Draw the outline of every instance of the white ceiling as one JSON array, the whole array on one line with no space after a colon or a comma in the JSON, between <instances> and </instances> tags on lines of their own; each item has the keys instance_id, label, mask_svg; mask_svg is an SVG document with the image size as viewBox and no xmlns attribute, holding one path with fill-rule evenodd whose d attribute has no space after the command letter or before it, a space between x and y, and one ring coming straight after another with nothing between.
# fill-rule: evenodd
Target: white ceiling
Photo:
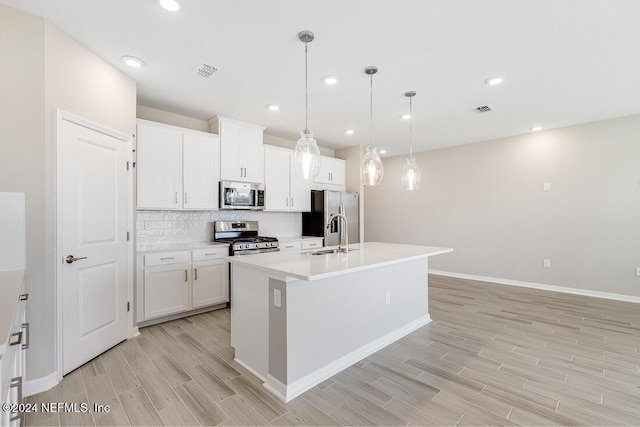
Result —
<instances>
[{"instance_id":1,"label":"white ceiling","mask_svg":"<svg viewBox=\"0 0 640 427\"><path fill-rule=\"evenodd\" d=\"M392 155L408 153L408 123L398 117L408 111L407 89L418 91L414 101L414 150L420 151L526 133L533 124L551 128L640 113L640 0L377 0L181 0L182 9L174 14L163 9L153 0L0 0L4 3L44 17L138 82L138 104L203 119L221 115L264 125L270 134L295 140L304 125L304 45L296 38L299 30L313 30L317 39L309 45L310 127L321 145L332 148L368 143L369 128L369 79L363 72L364 66L375 65L380 69L374 80L374 143ZM221 68L208 80L195 76L194 70L203 61ZM122 64L121 55L136 55L147 64L137 71ZM505 74L506 82L494 88L484 84L485 78ZM338 75L339 83L328 87L320 79L326 75ZM478 115L472 109L488 103L496 110ZM277 114L267 110L264 105L274 103L282 108ZM344 135L347 128L355 129L355 136Z\"/></svg>"}]
</instances>

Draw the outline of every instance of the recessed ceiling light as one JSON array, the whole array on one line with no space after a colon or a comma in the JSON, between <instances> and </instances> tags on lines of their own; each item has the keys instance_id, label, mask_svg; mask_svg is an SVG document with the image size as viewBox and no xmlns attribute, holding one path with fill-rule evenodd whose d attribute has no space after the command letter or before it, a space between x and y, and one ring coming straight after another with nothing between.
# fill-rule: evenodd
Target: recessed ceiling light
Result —
<instances>
[{"instance_id":1,"label":"recessed ceiling light","mask_svg":"<svg viewBox=\"0 0 640 427\"><path fill-rule=\"evenodd\" d=\"M143 66L144 62L138 58L131 56L122 56L122 60L129 66L135 68L139 68Z\"/></svg>"},{"instance_id":2,"label":"recessed ceiling light","mask_svg":"<svg viewBox=\"0 0 640 427\"><path fill-rule=\"evenodd\" d=\"M356 132L352 129L347 129L346 131L345 129L345 134L350 135L352 135Z\"/></svg>"},{"instance_id":3,"label":"recessed ceiling light","mask_svg":"<svg viewBox=\"0 0 640 427\"><path fill-rule=\"evenodd\" d=\"M504 80L504 76L494 76L496 77L492 77L485 80L485 83L489 85L496 85L501 84Z\"/></svg>"},{"instance_id":4,"label":"recessed ceiling light","mask_svg":"<svg viewBox=\"0 0 640 427\"><path fill-rule=\"evenodd\" d=\"M277 105L273 104L269 104L265 107L269 110L272 111L279 111L280 107Z\"/></svg>"},{"instance_id":5,"label":"recessed ceiling light","mask_svg":"<svg viewBox=\"0 0 640 427\"><path fill-rule=\"evenodd\" d=\"M170 11L174 12L180 10L180 4L175 0L158 0L160 6L169 11Z\"/></svg>"},{"instance_id":6,"label":"recessed ceiling light","mask_svg":"<svg viewBox=\"0 0 640 427\"><path fill-rule=\"evenodd\" d=\"M403 120L409 120L411 117L411 115L407 113L402 115L399 117Z\"/></svg>"},{"instance_id":7,"label":"recessed ceiling light","mask_svg":"<svg viewBox=\"0 0 640 427\"><path fill-rule=\"evenodd\" d=\"M380 152L378 153L382 154L386 154L388 152L384 149L382 149L378 151Z\"/></svg>"},{"instance_id":8,"label":"recessed ceiling light","mask_svg":"<svg viewBox=\"0 0 640 427\"><path fill-rule=\"evenodd\" d=\"M336 76L324 76L323 79L324 83L328 85L332 85L336 84L338 80Z\"/></svg>"},{"instance_id":9,"label":"recessed ceiling light","mask_svg":"<svg viewBox=\"0 0 640 427\"><path fill-rule=\"evenodd\" d=\"M542 130L542 127L540 126L535 126L530 128L530 131L536 132Z\"/></svg>"}]
</instances>

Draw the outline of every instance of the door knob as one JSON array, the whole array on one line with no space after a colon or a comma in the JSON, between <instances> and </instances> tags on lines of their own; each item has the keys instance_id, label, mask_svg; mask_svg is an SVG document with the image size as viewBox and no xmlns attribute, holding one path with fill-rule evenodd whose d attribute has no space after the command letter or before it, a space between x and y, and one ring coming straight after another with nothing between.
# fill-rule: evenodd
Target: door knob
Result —
<instances>
[{"instance_id":1,"label":"door knob","mask_svg":"<svg viewBox=\"0 0 640 427\"><path fill-rule=\"evenodd\" d=\"M70 264L74 262L80 260L88 258L86 257L74 257L73 255L69 255L65 258L66 262L66 263Z\"/></svg>"}]
</instances>

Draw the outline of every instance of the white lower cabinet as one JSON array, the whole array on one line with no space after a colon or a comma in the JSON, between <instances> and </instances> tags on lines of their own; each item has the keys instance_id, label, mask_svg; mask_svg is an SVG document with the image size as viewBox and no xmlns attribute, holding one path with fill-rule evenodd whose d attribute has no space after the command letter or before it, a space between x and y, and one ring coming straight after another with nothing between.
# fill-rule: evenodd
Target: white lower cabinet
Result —
<instances>
[{"instance_id":1,"label":"white lower cabinet","mask_svg":"<svg viewBox=\"0 0 640 427\"><path fill-rule=\"evenodd\" d=\"M228 264L223 258L228 256L228 246L213 246L207 249L149 253L138 255L137 293L138 299L138 306L137 318L139 323L168 316L172 316L209 306L223 304L229 301L229 271Z\"/></svg>"},{"instance_id":2,"label":"white lower cabinet","mask_svg":"<svg viewBox=\"0 0 640 427\"><path fill-rule=\"evenodd\" d=\"M29 325L25 321L25 302L29 294L22 294L14 309L16 309L10 329L10 333L4 353L0 354L0 384L1 398L0 403L9 405L0 412L0 426L20 426L23 422L23 413L18 411L12 410L22 403L23 397L23 384L25 372L25 351L29 345Z\"/></svg>"},{"instance_id":3,"label":"white lower cabinet","mask_svg":"<svg viewBox=\"0 0 640 427\"><path fill-rule=\"evenodd\" d=\"M190 264L171 264L171 265L151 267L146 268L144 272L144 300L145 320L190 310L190 290L189 271L191 268Z\"/></svg>"},{"instance_id":4,"label":"white lower cabinet","mask_svg":"<svg viewBox=\"0 0 640 427\"><path fill-rule=\"evenodd\" d=\"M193 263L193 308L198 308L211 305L229 302L229 271L228 262L221 260L215 261L202 261Z\"/></svg>"},{"instance_id":5,"label":"white lower cabinet","mask_svg":"<svg viewBox=\"0 0 640 427\"><path fill-rule=\"evenodd\" d=\"M281 251L299 251L307 249L318 249L323 247L323 238L320 237L316 238L311 238L307 237L303 238L285 238L279 238L279 247Z\"/></svg>"}]
</instances>

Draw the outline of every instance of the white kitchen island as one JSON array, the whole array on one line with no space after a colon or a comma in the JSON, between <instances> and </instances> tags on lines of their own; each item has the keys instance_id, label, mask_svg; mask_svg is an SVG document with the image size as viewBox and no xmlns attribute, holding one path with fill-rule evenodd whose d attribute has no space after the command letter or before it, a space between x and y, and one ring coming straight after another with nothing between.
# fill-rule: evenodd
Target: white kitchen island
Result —
<instances>
[{"instance_id":1,"label":"white kitchen island","mask_svg":"<svg viewBox=\"0 0 640 427\"><path fill-rule=\"evenodd\" d=\"M428 257L454 251L448 248L368 242L350 246L350 252L314 255L296 252L276 252L226 258L231 264L231 344L235 349L235 358L241 364L265 381L265 387L287 402L340 371L431 321L428 310Z\"/></svg>"}]
</instances>

